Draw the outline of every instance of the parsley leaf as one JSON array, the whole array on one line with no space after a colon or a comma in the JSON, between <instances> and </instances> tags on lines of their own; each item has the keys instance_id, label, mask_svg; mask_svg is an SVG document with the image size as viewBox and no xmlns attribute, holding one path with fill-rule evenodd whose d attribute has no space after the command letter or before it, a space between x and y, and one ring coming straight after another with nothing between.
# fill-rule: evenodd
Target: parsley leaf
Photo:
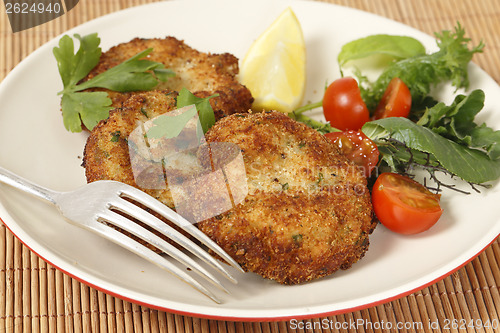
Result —
<instances>
[{"instance_id":1,"label":"parsley leaf","mask_svg":"<svg viewBox=\"0 0 500 333\"><path fill-rule=\"evenodd\" d=\"M61 106L63 111L63 121L66 128L72 132L80 132L82 129L82 121L86 128L91 129L95 127L101 119L106 119L109 115L111 101L106 92L78 92L80 93L63 94L61 102Z\"/></svg>"},{"instance_id":2,"label":"parsley leaf","mask_svg":"<svg viewBox=\"0 0 500 333\"><path fill-rule=\"evenodd\" d=\"M150 128L147 132L147 138L163 138L168 139L173 138L178 136L187 124L191 118L193 118L197 111L196 107L193 107L175 116L171 116L167 114L160 116L153 120L154 126Z\"/></svg>"},{"instance_id":3,"label":"parsley leaf","mask_svg":"<svg viewBox=\"0 0 500 333\"><path fill-rule=\"evenodd\" d=\"M73 39L67 35L64 35L59 42L59 47L53 48L53 53L56 59L60 75L62 79L64 88L74 86L89 73L91 69L95 67L98 63L101 55L100 40L96 32L82 37L77 34L73 35L80 41L80 47L77 53L74 55L74 46Z\"/></svg>"},{"instance_id":4,"label":"parsley leaf","mask_svg":"<svg viewBox=\"0 0 500 333\"><path fill-rule=\"evenodd\" d=\"M163 64L157 62L140 59L145 57L154 50L150 48L139 53L120 64L111 68L87 81L80 84L76 87L76 91L80 91L85 89L98 87L121 92L144 90L151 90L157 85L159 80L165 81L171 76L176 75L171 71L165 69Z\"/></svg>"},{"instance_id":5,"label":"parsley leaf","mask_svg":"<svg viewBox=\"0 0 500 333\"><path fill-rule=\"evenodd\" d=\"M178 136L187 124L195 115L198 111L198 121L197 135L199 140L209 128L215 124L215 117L214 112L210 104L210 99L217 96L217 94L204 98L197 97L184 87L178 93L176 104L177 109L193 106L179 114L172 116L168 113L157 117L153 121L154 126L147 131L147 137L155 139L164 138L168 139L173 138Z\"/></svg>"},{"instance_id":6,"label":"parsley leaf","mask_svg":"<svg viewBox=\"0 0 500 333\"><path fill-rule=\"evenodd\" d=\"M56 60L64 89L57 94L62 95L61 105L63 116L63 121L66 129L72 132L80 132L82 122L90 131L100 120L108 118L112 102L107 96L107 92L94 92L82 91L91 88L103 88L120 92L152 89L161 81L165 81L170 77L175 75L172 71L165 69L164 65L160 63L142 59L152 52L152 48L145 50L85 82L78 84L98 63L102 52L99 46L100 40L96 33L83 36L77 34L73 36L81 42L78 50L75 54L73 39L66 35L61 38L57 47L52 50Z\"/></svg>"},{"instance_id":7,"label":"parsley leaf","mask_svg":"<svg viewBox=\"0 0 500 333\"><path fill-rule=\"evenodd\" d=\"M177 99L177 108L179 108L190 105L195 105L198 111L199 115L199 119L202 127L203 133L207 132L209 128L215 124L215 117L214 112L211 106L209 101L211 98L219 96L217 93L206 98L201 98L196 96L190 92L186 88L182 88L179 92Z\"/></svg>"}]
</instances>

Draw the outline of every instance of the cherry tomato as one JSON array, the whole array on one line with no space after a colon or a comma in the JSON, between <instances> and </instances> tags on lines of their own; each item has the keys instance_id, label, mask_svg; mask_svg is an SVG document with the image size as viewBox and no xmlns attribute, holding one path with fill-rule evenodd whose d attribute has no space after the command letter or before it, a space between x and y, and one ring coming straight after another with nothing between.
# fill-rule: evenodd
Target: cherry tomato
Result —
<instances>
[{"instance_id":1,"label":"cherry tomato","mask_svg":"<svg viewBox=\"0 0 500 333\"><path fill-rule=\"evenodd\" d=\"M425 231L434 225L438 220L442 214L442 210L440 206L440 196L431 192L421 184L405 176L393 173L383 173L377 178L372 191L372 202L375 213L380 222L392 231L403 234L414 234Z\"/></svg>"},{"instance_id":2,"label":"cherry tomato","mask_svg":"<svg viewBox=\"0 0 500 333\"><path fill-rule=\"evenodd\" d=\"M379 158L379 152L376 144L363 133L358 131L348 130L350 131L328 133L324 135L333 142L342 152L345 156L363 169L365 177L369 177L376 166Z\"/></svg>"},{"instance_id":3,"label":"cherry tomato","mask_svg":"<svg viewBox=\"0 0 500 333\"><path fill-rule=\"evenodd\" d=\"M325 92L322 104L325 118L334 127L341 130L358 130L369 120L369 112L364 101L362 99L358 84L354 78L350 77L345 77L333 81L327 88Z\"/></svg>"},{"instance_id":4,"label":"cherry tomato","mask_svg":"<svg viewBox=\"0 0 500 333\"><path fill-rule=\"evenodd\" d=\"M390 117L408 117L411 107L412 100L410 91L406 84L399 78L396 77L391 80L384 93L374 113L373 119L380 119Z\"/></svg>"}]
</instances>

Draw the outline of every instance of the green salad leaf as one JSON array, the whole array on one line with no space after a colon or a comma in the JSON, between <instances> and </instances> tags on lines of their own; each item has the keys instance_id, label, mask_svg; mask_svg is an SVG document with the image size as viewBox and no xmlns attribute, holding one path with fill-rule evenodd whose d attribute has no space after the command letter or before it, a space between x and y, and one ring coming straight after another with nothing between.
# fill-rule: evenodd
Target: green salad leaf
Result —
<instances>
[{"instance_id":1,"label":"green salad leaf","mask_svg":"<svg viewBox=\"0 0 500 333\"><path fill-rule=\"evenodd\" d=\"M386 147L391 146L392 142L402 143L407 154L411 155L412 152L407 150L408 148L419 153L426 153L425 162L431 167L436 167L440 166L453 175L457 176L470 183L479 184L494 180L500 177L500 160L493 160L484 152L461 145L442 136L428 128L418 125L408 119L399 117L392 117L383 119L372 121L365 124L362 129L363 133L373 140L380 147ZM390 155L392 160L388 160L389 166L395 166L394 161L394 155ZM417 153L416 155L422 159L423 157ZM408 156L408 161L413 157ZM402 156L401 152L398 153Z\"/></svg>"},{"instance_id":2,"label":"green salad leaf","mask_svg":"<svg viewBox=\"0 0 500 333\"><path fill-rule=\"evenodd\" d=\"M391 79L398 76L409 88L412 96L412 103L419 106L425 98L429 96L432 87L444 81L450 81L452 85L457 88L467 88L469 84L468 73L468 65L475 53L482 52L484 45L482 42L475 46L469 48L470 39L465 37L465 30L458 24L453 32L447 30L435 34L439 50L433 53L414 56L410 57L391 63L382 73L375 82L371 82L358 71L357 75L360 82L362 97L370 110L373 110L377 105Z\"/></svg>"},{"instance_id":3,"label":"green salad leaf","mask_svg":"<svg viewBox=\"0 0 500 333\"><path fill-rule=\"evenodd\" d=\"M444 183L435 176L436 171L463 179L475 189L473 185L483 185L500 177L500 131L475 122L475 117L484 107L485 96L482 90L474 90L468 95L457 95L450 105L435 100L431 94L431 88L442 82L449 82L458 89L469 87L468 66L474 54L482 51L484 47L483 43L470 47L470 39L465 37L465 30L458 23L454 31L444 31L435 34L439 50L429 54L422 52L421 44L417 43L411 38L406 39L399 36L379 35L370 36L353 41L344 45L338 57L338 62L341 67L351 60L359 59L379 54L392 57L393 61L387 65L378 78L372 82L356 68L355 73L359 81L362 97L369 109L374 110L390 81L397 76L406 83L412 95L412 108L409 118L388 118L366 122L361 130L377 144L381 158L381 166L388 166L393 172L410 173L416 168L427 170L438 186L454 187ZM323 133L338 131L329 124L316 121L303 113L323 105L320 101L303 106L288 115ZM364 67L370 63L364 62Z\"/></svg>"},{"instance_id":4,"label":"green salad leaf","mask_svg":"<svg viewBox=\"0 0 500 333\"><path fill-rule=\"evenodd\" d=\"M426 110L422 117L418 120L417 124L428 128L444 137L468 147L483 150L493 160L500 158L500 131L491 129L485 124L479 125L474 122L475 117L482 109L484 105L485 93L481 90L474 90L467 96L458 94L452 104L448 106L441 102Z\"/></svg>"},{"instance_id":5,"label":"green salad leaf","mask_svg":"<svg viewBox=\"0 0 500 333\"><path fill-rule=\"evenodd\" d=\"M417 40L411 37L405 36L396 36L384 34L377 34L355 40L345 44L342 48L338 56L338 62L340 66L344 66L348 62L352 60L360 59L375 55L386 55L396 60L404 59L425 54L425 47Z\"/></svg>"}]
</instances>

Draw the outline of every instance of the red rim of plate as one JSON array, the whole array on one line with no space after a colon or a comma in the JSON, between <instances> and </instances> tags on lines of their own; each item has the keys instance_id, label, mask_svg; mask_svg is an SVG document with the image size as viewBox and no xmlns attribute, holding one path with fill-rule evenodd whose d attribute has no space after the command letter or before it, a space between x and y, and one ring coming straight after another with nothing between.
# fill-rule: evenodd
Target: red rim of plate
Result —
<instances>
[{"instance_id":1,"label":"red rim of plate","mask_svg":"<svg viewBox=\"0 0 500 333\"><path fill-rule=\"evenodd\" d=\"M420 286L398 294L372 302L349 308L346 308L337 310L305 315L296 315L272 317L239 317L208 315L172 309L159 306L127 297L101 287L85 280L61 268L45 258L41 256L35 251L10 229L8 225L0 218L0 220L9 231L25 246L47 263L56 268L65 274L88 286L107 294L125 301L148 307L152 309L159 310L176 314L206 319L230 321L260 322L287 321L293 319L301 320L302 319L309 319L337 315L360 310L387 303L400 298L404 297L431 285L443 279L462 268L476 258L490 246L500 235L498 235L477 253L455 268L448 272Z\"/></svg>"},{"instance_id":2,"label":"red rim of plate","mask_svg":"<svg viewBox=\"0 0 500 333\"><path fill-rule=\"evenodd\" d=\"M107 294L129 302L155 309L181 315L207 319L233 321L257 322L286 321L293 319L308 319L336 315L361 310L389 302L404 297L431 285L441 280L462 268L476 258L490 246L500 235L498 234L479 251L457 266L449 271L421 285L385 298L352 307L348 307L336 310L302 315L277 316L267 317L245 317L204 314L200 313L178 310L152 304L127 297L87 281L83 278L77 276L53 263L45 258L35 251L13 231L0 217L0 220L13 235L23 244L40 258L63 273L88 286ZM99 20L117 13L111 13L84 23L80 26ZM131 10L134 7L122 10L123 11Z\"/></svg>"}]
</instances>

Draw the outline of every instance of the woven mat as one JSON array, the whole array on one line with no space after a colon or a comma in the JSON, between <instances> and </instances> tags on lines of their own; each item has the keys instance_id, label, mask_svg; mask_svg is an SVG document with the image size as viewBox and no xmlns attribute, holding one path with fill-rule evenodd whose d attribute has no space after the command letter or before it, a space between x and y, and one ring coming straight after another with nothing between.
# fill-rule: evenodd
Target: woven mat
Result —
<instances>
[{"instance_id":1,"label":"woven mat","mask_svg":"<svg viewBox=\"0 0 500 333\"><path fill-rule=\"evenodd\" d=\"M500 282L500 245L498 239L469 264L437 283L405 297L367 309L330 317L294 322L255 322L251 323L215 321L178 315L151 309L114 298L78 282L44 262L23 245L2 225L0 231L0 332L224 332L269 332L306 331L357 331L346 324L361 320L374 325L357 328L364 332L396 332L397 323L405 325L401 331L416 332L462 332L495 332L488 324L499 327L500 297L498 289ZM330 0L329 2L354 7L381 15L404 23L430 34L436 31L452 28L458 20L476 44L482 38L487 44L486 52L475 57L474 61L493 77L496 81L500 83L500 7L497 0ZM67 14L41 26L13 34L8 23L4 8L0 9L0 80L4 77L16 64L42 44L70 28L97 17L132 6L153 2L148 0L81 0L79 4ZM325 321L339 323L340 326L324 326Z\"/></svg>"}]
</instances>

